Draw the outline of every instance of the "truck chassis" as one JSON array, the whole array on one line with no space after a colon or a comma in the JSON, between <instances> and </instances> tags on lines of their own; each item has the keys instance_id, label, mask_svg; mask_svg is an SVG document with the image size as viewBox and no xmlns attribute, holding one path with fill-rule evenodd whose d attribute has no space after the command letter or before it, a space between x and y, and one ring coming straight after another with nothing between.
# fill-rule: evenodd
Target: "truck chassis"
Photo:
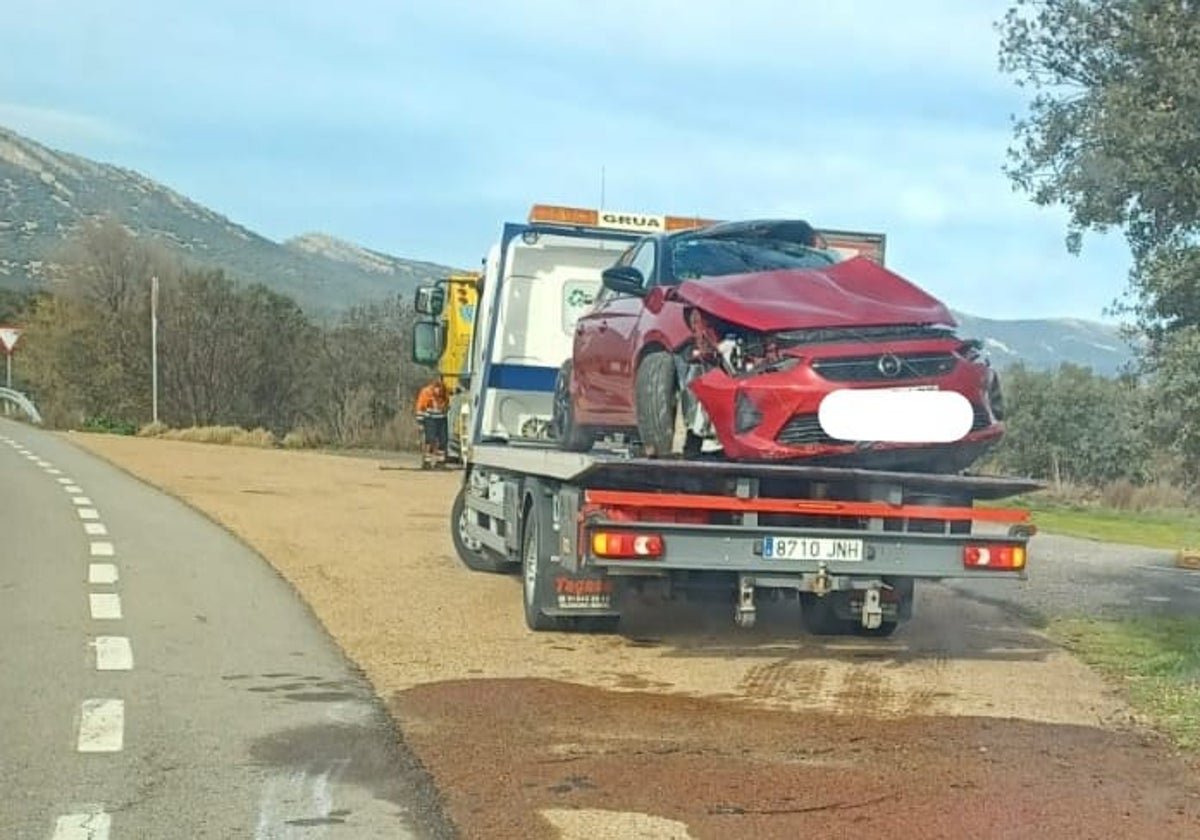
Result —
<instances>
[{"instance_id":1,"label":"truck chassis","mask_svg":"<svg viewBox=\"0 0 1200 840\"><path fill-rule=\"evenodd\" d=\"M803 628L816 635L849 634L887 636L911 616L916 581L976 577L1026 579L1027 542L1035 531L1025 510L976 507L979 500L1000 499L1041 488L1036 481L1001 477L890 472L809 465L742 464L715 460L660 460L601 453L582 455L534 445L484 443L473 447L450 520L458 556L471 570L522 574L525 621L531 630L615 630L630 598L725 600L738 627L752 627L762 600L785 598L799 601ZM981 522L1000 527L997 534L976 533Z\"/></svg>"}]
</instances>

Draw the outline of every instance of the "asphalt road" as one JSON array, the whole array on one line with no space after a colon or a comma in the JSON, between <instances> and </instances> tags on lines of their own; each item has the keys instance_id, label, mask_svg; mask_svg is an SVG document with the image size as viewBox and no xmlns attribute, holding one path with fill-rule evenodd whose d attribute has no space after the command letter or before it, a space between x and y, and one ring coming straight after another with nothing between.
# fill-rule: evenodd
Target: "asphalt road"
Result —
<instances>
[{"instance_id":1,"label":"asphalt road","mask_svg":"<svg viewBox=\"0 0 1200 840\"><path fill-rule=\"evenodd\" d=\"M293 590L260 558L203 516L54 436L0 419L0 756L0 837L63 840L138 838L406 838L451 836L430 782L395 735L366 682L353 670Z\"/></svg>"},{"instance_id":2,"label":"asphalt road","mask_svg":"<svg viewBox=\"0 0 1200 840\"><path fill-rule=\"evenodd\" d=\"M1044 618L1067 615L1083 615L1101 618L1115 618L1143 615L1200 616L1200 572L1175 567L1174 552L1038 533L1030 542L1027 581L946 582L952 589L976 598L1015 607L1024 612Z\"/></svg>"}]
</instances>

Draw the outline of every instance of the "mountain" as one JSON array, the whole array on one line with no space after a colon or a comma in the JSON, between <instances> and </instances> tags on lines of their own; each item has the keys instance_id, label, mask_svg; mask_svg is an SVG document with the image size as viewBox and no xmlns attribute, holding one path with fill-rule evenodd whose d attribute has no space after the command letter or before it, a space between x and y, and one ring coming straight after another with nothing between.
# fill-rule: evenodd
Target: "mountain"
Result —
<instances>
[{"instance_id":1,"label":"mountain","mask_svg":"<svg viewBox=\"0 0 1200 840\"><path fill-rule=\"evenodd\" d=\"M77 225L90 218L110 213L136 234L160 240L192 262L224 268L231 276L256 281L290 295L311 312L329 315L352 304L401 292L408 295L419 284L452 272L451 267L388 256L314 232L280 244L260 235L135 172L51 149L0 127L0 287L25 288L37 285L45 276L56 249Z\"/></svg>"},{"instance_id":2,"label":"mountain","mask_svg":"<svg viewBox=\"0 0 1200 840\"><path fill-rule=\"evenodd\" d=\"M312 313L329 314L353 304L399 292L409 294L415 286L454 271L446 266L394 257L319 233L306 233L278 244L135 172L51 149L0 127L0 288L28 288L44 277L54 251L77 224L98 214L111 213L137 234L159 238L193 261L221 267L233 276L256 280L293 297ZM994 363L1001 368L1019 360L1034 368L1053 368L1065 361L1091 366L1098 373L1113 374L1132 354L1114 327L1094 322L1064 319L993 320L956 312L965 335L983 339Z\"/></svg>"},{"instance_id":3,"label":"mountain","mask_svg":"<svg viewBox=\"0 0 1200 840\"><path fill-rule=\"evenodd\" d=\"M1133 349L1120 334L1118 327L1102 323L1075 319L1048 319L1002 320L982 318L955 311L962 335L982 340L994 366L1001 369L1019 361L1033 369L1054 369L1064 362L1090 367L1099 375L1115 375L1124 364L1132 359Z\"/></svg>"}]
</instances>

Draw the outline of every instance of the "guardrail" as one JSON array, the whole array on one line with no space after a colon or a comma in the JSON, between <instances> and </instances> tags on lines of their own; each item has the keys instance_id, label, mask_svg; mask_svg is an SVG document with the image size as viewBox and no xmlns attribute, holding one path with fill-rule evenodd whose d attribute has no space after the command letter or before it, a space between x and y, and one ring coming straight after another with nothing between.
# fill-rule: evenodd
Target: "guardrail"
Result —
<instances>
[{"instance_id":1,"label":"guardrail","mask_svg":"<svg viewBox=\"0 0 1200 840\"><path fill-rule=\"evenodd\" d=\"M41 416L36 407L28 397L22 393L13 389L5 387L0 387L0 402L6 402L14 405L26 414L33 423L40 425L43 423Z\"/></svg>"}]
</instances>

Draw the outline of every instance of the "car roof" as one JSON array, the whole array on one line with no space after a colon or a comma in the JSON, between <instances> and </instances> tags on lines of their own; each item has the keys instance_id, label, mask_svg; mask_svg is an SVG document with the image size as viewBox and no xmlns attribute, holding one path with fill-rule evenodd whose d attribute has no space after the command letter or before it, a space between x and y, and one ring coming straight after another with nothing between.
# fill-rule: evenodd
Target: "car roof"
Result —
<instances>
[{"instance_id":1,"label":"car roof","mask_svg":"<svg viewBox=\"0 0 1200 840\"><path fill-rule=\"evenodd\" d=\"M667 234L666 238L675 239L766 238L795 242L806 245L811 244L816 234L815 230L810 223L801 219L759 219L730 222L721 222L705 227L686 230Z\"/></svg>"}]
</instances>

